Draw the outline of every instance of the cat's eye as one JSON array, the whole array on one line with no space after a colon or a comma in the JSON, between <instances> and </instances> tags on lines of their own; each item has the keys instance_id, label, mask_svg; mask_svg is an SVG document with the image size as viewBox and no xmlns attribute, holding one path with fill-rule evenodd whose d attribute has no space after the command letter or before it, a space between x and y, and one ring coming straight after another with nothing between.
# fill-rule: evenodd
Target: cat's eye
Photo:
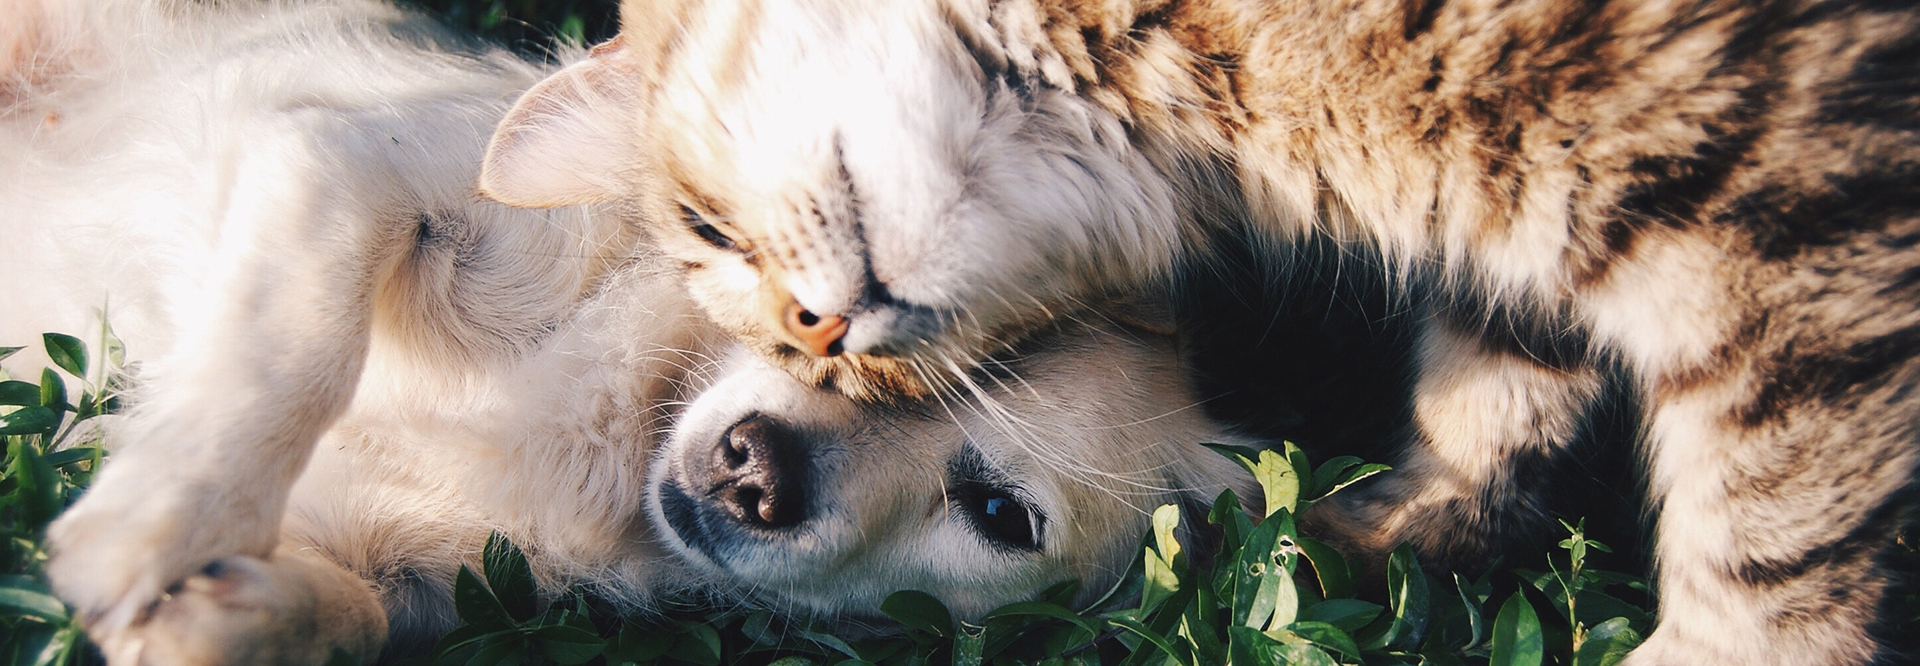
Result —
<instances>
[{"instance_id":1,"label":"cat's eye","mask_svg":"<svg viewBox=\"0 0 1920 666\"><path fill-rule=\"evenodd\" d=\"M1032 551L1039 549L1041 522L1039 514L1033 510L1016 494L1006 489L988 486L976 486L962 489L959 493L960 509L982 536L995 545L1015 550Z\"/></svg>"},{"instance_id":2,"label":"cat's eye","mask_svg":"<svg viewBox=\"0 0 1920 666\"><path fill-rule=\"evenodd\" d=\"M690 207L682 205L680 208L683 218L689 229L706 242L716 248L726 250L739 250L739 244L730 236L723 232L717 227L706 221L705 217Z\"/></svg>"}]
</instances>

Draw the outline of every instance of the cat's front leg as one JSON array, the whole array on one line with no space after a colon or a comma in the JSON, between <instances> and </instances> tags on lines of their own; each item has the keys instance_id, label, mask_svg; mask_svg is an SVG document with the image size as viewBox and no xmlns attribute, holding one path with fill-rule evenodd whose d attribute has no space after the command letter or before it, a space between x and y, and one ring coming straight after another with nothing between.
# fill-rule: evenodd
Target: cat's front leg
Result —
<instances>
[{"instance_id":1,"label":"cat's front leg","mask_svg":"<svg viewBox=\"0 0 1920 666\"><path fill-rule=\"evenodd\" d=\"M1651 490L1660 504L1657 532L1659 626L1625 662L1631 666L1689 666L1695 664L1834 666L1892 662L1871 636L1891 574L1876 561L1890 548L1916 482L1915 411L1906 395L1920 379L1912 361L1854 366L1854 375L1840 374L1831 351L1887 349L1869 340L1849 340L1827 329L1809 331L1799 340L1732 345L1711 372L1675 372L1655 384L1650 426Z\"/></svg>"},{"instance_id":2,"label":"cat's front leg","mask_svg":"<svg viewBox=\"0 0 1920 666\"><path fill-rule=\"evenodd\" d=\"M1418 367L1407 448L1390 471L1366 489L1334 496L1303 516L1309 529L1354 551L1374 568L1397 543L1411 542L1427 567L1470 570L1486 566L1487 556L1509 542L1526 536L1545 522L1537 473L1578 435L1584 413L1602 389L1600 373L1583 360L1552 364L1520 347L1453 323L1443 316L1428 316L1418 338Z\"/></svg>"},{"instance_id":3,"label":"cat's front leg","mask_svg":"<svg viewBox=\"0 0 1920 666\"><path fill-rule=\"evenodd\" d=\"M100 647L112 663L148 666L324 666L339 652L357 663L371 663L385 642L388 621L371 584L329 560L308 550L283 547L266 560L241 555L217 560L170 588L140 625L115 635Z\"/></svg>"},{"instance_id":4,"label":"cat's front leg","mask_svg":"<svg viewBox=\"0 0 1920 666\"><path fill-rule=\"evenodd\" d=\"M55 588L103 642L147 617L166 589L216 560L239 555L263 558L273 551L289 489L308 460L315 441L351 400L369 344L370 301L374 286L412 219L392 206L398 181L369 150L344 137L338 116L295 112L249 129L245 148L232 158L230 181L215 202L186 201L218 217L216 225L186 225L180 232L216 236L205 273L175 281L200 286L173 295L178 331L173 347L146 360L134 409L112 433L112 457L88 494L49 529L49 574Z\"/></svg>"}]
</instances>

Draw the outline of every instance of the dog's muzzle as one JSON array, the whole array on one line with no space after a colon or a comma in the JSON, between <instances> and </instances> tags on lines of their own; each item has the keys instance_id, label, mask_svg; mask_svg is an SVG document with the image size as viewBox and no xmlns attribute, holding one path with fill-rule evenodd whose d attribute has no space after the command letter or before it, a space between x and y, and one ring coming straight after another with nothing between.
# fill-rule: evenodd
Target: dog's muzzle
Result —
<instances>
[{"instance_id":1,"label":"dog's muzzle","mask_svg":"<svg viewBox=\"0 0 1920 666\"><path fill-rule=\"evenodd\" d=\"M680 473L660 484L660 505L666 523L682 541L717 563L726 562L722 554L736 550L742 541L774 538L803 524L809 513L809 450L801 433L771 417L756 413L734 424L706 452L692 452L683 458Z\"/></svg>"}]
</instances>

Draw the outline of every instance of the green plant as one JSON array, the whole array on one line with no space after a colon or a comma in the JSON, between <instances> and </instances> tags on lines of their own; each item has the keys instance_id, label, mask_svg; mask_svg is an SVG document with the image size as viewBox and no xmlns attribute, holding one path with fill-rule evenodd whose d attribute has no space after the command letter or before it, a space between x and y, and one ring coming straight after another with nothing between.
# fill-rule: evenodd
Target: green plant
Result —
<instances>
[{"instance_id":1,"label":"green plant","mask_svg":"<svg viewBox=\"0 0 1920 666\"><path fill-rule=\"evenodd\" d=\"M0 579L0 659L9 664L44 666L90 663L95 660L80 628L65 606L49 592L41 568L47 556L41 544L47 524L80 496L104 460L104 452L91 419L116 412L125 348L103 322L91 364L88 346L78 338L58 333L45 333L41 344L54 366L41 370L38 384L10 379L0 370L0 438L5 444L4 462L0 466ZM21 351L23 347L0 347L0 360ZM78 383L77 400L70 401L69 380Z\"/></svg>"}]
</instances>

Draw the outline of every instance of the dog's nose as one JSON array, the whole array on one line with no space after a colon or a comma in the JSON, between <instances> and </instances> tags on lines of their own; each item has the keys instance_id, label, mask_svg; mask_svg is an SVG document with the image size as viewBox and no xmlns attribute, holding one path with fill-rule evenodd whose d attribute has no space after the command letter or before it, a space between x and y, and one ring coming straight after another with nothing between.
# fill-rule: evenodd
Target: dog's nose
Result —
<instances>
[{"instance_id":1,"label":"dog's nose","mask_svg":"<svg viewBox=\"0 0 1920 666\"><path fill-rule=\"evenodd\" d=\"M806 486L806 452L799 433L771 418L757 414L732 426L715 448L710 461L710 497L737 520L756 527L781 528L797 524L803 520Z\"/></svg>"},{"instance_id":2,"label":"dog's nose","mask_svg":"<svg viewBox=\"0 0 1920 666\"><path fill-rule=\"evenodd\" d=\"M782 319L785 328L805 345L806 349L816 356L827 357L837 356L844 350L841 341L850 325L845 318L837 315L819 315L808 310L796 302L786 305Z\"/></svg>"}]
</instances>

